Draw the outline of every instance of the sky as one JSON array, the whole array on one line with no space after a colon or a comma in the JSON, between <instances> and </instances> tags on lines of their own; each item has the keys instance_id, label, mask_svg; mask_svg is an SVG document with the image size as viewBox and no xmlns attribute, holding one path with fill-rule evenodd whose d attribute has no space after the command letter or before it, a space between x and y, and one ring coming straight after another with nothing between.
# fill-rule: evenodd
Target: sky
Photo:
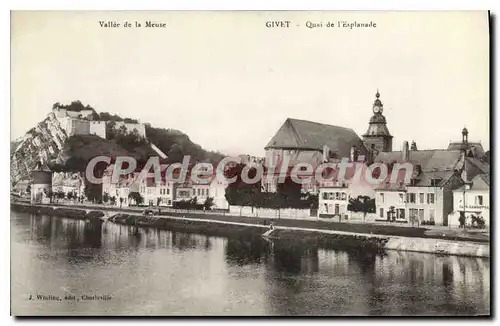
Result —
<instances>
[{"instance_id":1,"label":"sky","mask_svg":"<svg viewBox=\"0 0 500 326\"><path fill-rule=\"evenodd\" d=\"M489 37L487 12L256 12L46 12L12 12L11 27L11 139L16 139L46 117L55 102L67 104L77 99L93 107L99 112L108 112L150 123L156 127L177 129L188 134L191 140L209 150L218 150L228 155L246 154L263 156L265 146L288 117L352 128L360 136L367 130L376 91L380 91L389 130L393 136L393 150L400 150L404 141L415 141L419 149L446 148L450 141L460 141L463 127L469 129L469 141L479 141L489 150ZM376 28L330 28L325 23L339 21L376 23ZM291 21L290 28L268 28L266 21ZM116 21L122 25L117 28L102 28L99 21ZM147 20L166 23L164 28L144 28ZM307 21L315 23L323 22L323 28L306 28ZM125 21L132 22L132 27L122 27ZM136 20L144 26L134 28Z\"/></svg>"}]
</instances>

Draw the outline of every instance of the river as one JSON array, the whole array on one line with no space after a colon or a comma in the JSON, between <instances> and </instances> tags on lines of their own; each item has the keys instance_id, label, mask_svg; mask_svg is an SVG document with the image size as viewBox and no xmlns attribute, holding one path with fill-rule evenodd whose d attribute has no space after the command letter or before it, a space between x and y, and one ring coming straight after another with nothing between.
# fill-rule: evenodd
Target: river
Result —
<instances>
[{"instance_id":1,"label":"river","mask_svg":"<svg viewBox=\"0 0 500 326\"><path fill-rule=\"evenodd\" d=\"M14 315L302 315L468 315L490 314L490 262L486 259L455 257L441 257L429 254L390 251L383 255L370 255L311 247L305 248L290 243L268 242L264 240L249 241L140 228L138 232L131 227L116 225L109 222L98 224L62 218L11 212L11 310Z\"/></svg>"}]
</instances>

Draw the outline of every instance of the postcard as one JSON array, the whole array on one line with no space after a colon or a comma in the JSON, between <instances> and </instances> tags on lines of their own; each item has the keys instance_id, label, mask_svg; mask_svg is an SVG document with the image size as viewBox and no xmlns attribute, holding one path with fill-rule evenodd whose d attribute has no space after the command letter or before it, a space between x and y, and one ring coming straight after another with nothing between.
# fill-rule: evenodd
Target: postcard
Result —
<instances>
[{"instance_id":1,"label":"postcard","mask_svg":"<svg viewBox=\"0 0 500 326\"><path fill-rule=\"evenodd\" d=\"M10 151L11 315L19 316L491 316L490 201L490 14L482 11L12 11L11 18L11 147Z\"/></svg>"}]
</instances>

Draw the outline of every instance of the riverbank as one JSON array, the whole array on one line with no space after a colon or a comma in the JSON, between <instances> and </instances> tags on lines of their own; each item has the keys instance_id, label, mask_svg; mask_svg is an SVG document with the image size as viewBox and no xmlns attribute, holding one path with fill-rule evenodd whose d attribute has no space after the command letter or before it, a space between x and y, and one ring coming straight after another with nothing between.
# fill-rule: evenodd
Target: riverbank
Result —
<instances>
[{"instance_id":1,"label":"riverbank","mask_svg":"<svg viewBox=\"0 0 500 326\"><path fill-rule=\"evenodd\" d=\"M265 233L270 241L290 241L319 246L328 249L349 249L367 251L397 250L474 257L489 257L489 243L466 240L430 238L425 238L425 232L417 228L399 227L387 227L376 225L355 224L314 221L275 219L266 219L217 215L200 213L189 213L173 212L168 215L144 216L137 211L114 209L116 210L106 210L109 221L118 224L161 229L186 233L194 233L232 238L250 238L261 237ZM76 207L72 208L56 207L41 205L10 204L13 210L64 217L82 219L103 219L107 216L102 211ZM267 223L273 222L274 230L270 232ZM405 236L386 234L398 232L405 234ZM359 232L352 232L353 229Z\"/></svg>"},{"instance_id":2,"label":"riverbank","mask_svg":"<svg viewBox=\"0 0 500 326\"><path fill-rule=\"evenodd\" d=\"M334 249L353 250L367 252L379 252L384 250L384 245L389 239L379 236L356 234L349 234L338 232L325 233L320 230L280 227L276 227L271 234L269 226L229 221L218 221L202 219L195 219L187 217L163 217L159 216L147 217L139 215L129 214L117 214L109 218L109 221L118 224L140 227L148 227L186 233L193 233L231 238L246 239L257 238L261 239L263 235L268 239L274 241L299 243L304 246L317 246L326 249Z\"/></svg>"},{"instance_id":3,"label":"riverbank","mask_svg":"<svg viewBox=\"0 0 500 326\"><path fill-rule=\"evenodd\" d=\"M49 215L53 216L69 218L81 220L98 221L102 219L105 215L102 211L96 210L89 210L69 208L64 207L40 206L25 204L11 203L11 209L15 211L31 213L41 215Z\"/></svg>"}]
</instances>

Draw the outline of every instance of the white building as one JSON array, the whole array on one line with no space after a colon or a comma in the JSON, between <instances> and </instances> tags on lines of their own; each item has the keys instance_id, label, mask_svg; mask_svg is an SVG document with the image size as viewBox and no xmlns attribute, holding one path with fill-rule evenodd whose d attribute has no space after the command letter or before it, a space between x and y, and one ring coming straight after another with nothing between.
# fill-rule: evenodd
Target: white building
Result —
<instances>
[{"instance_id":1,"label":"white building","mask_svg":"<svg viewBox=\"0 0 500 326\"><path fill-rule=\"evenodd\" d=\"M472 181L467 183L462 187L453 191L453 195L454 209L449 218L450 220L450 225L455 226L460 226L460 216L465 216L465 224L470 225L472 220L471 216L475 215L484 219L486 226L490 225L490 174L479 174L472 179Z\"/></svg>"},{"instance_id":2,"label":"white building","mask_svg":"<svg viewBox=\"0 0 500 326\"><path fill-rule=\"evenodd\" d=\"M319 199L318 210L318 217L339 217L346 220L348 219L349 214L347 209L349 197L349 189L345 186L335 187L321 187L319 190L319 194L318 201Z\"/></svg>"},{"instance_id":3,"label":"white building","mask_svg":"<svg viewBox=\"0 0 500 326\"><path fill-rule=\"evenodd\" d=\"M121 121L116 121L114 127L117 130L123 127L128 131L126 132L132 133L135 129L139 135L144 138L146 138L146 129L144 124L140 123L128 123Z\"/></svg>"}]
</instances>

